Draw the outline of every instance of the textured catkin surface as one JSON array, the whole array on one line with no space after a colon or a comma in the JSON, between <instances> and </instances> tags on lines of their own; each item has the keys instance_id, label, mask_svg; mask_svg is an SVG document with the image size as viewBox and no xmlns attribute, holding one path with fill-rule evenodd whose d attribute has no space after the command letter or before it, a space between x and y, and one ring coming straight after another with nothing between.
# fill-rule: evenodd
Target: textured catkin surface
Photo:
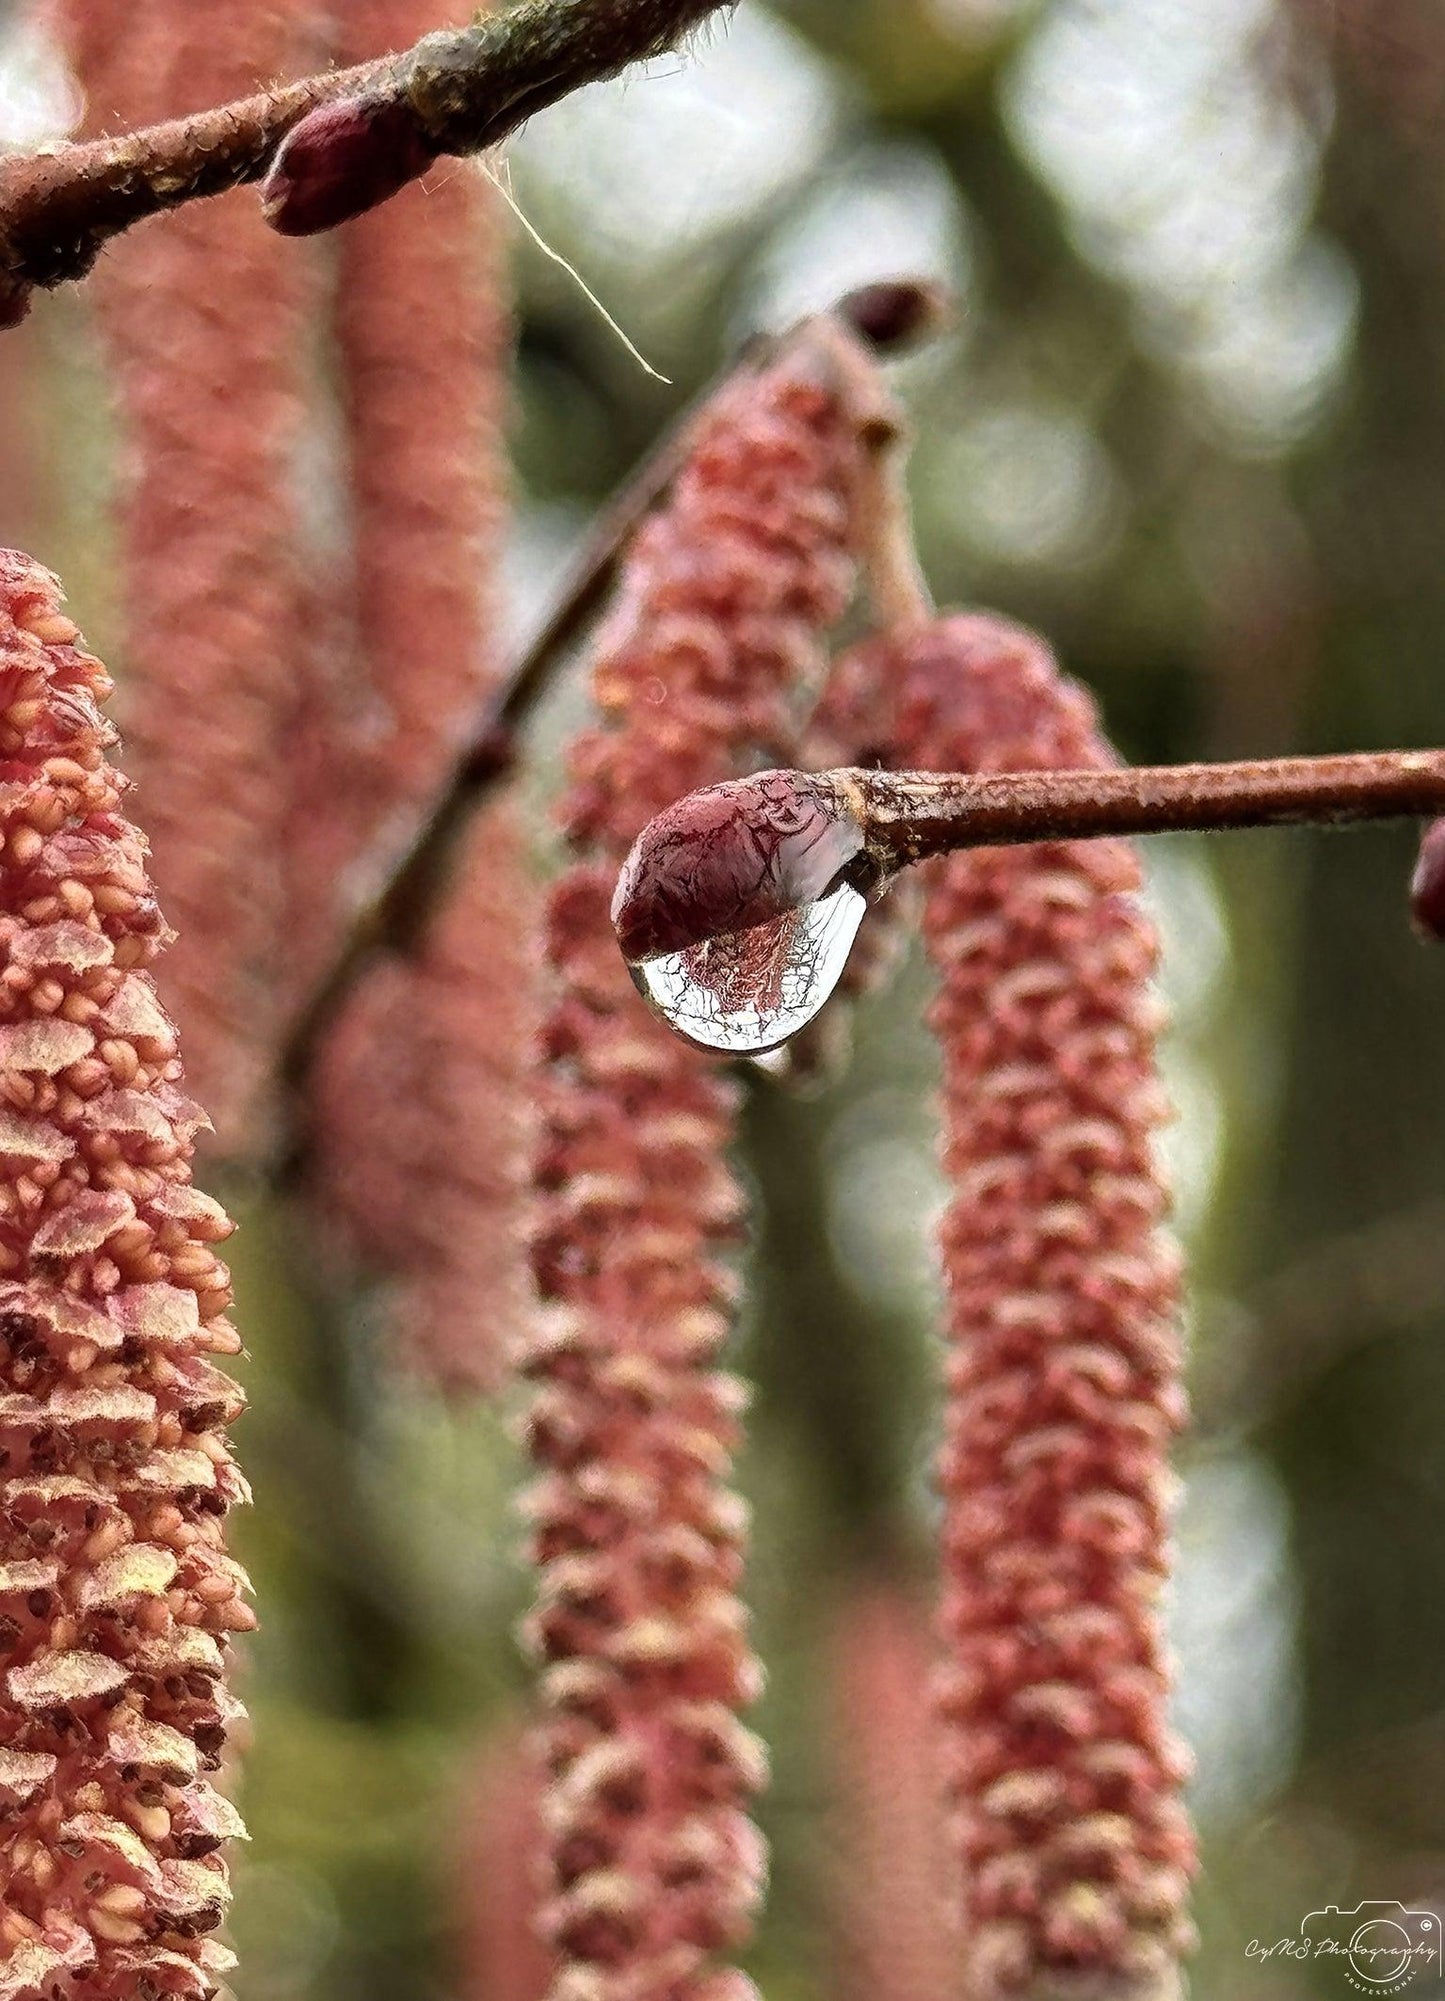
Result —
<instances>
[{"instance_id":1,"label":"textured catkin surface","mask_svg":"<svg viewBox=\"0 0 1445 2001\"><path fill-rule=\"evenodd\" d=\"M298 931L322 940L335 936L337 875L389 826L404 825L436 790L502 668L497 626L506 477L505 430L511 339L504 236L496 193L470 163L446 160L425 181L338 232L337 341L345 404L356 611L339 686L315 688L305 733L305 762L348 772L349 817L318 825L304 774L294 803ZM317 1096L321 1196L365 1262L397 1279L395 1320L404 1354L424 1377L456 1389L493 1389L505 1378L527 1307L525 1195L541 898L520 816L508 795L483 814L465 845L448 905L415 960L385 967L358 1000L326 1055ZM407 45L440 22L429 0L362 0L337 19L342 63Z\"/></svg>"},{"instance_id":2,"label":"textured catkin surface","mask_svg":"<svg viewBox=\"0 0 1445 2001\"><path fill-rule=\"evenodd\" d=\"M130 768L141 786L159 891L180 935L160 974L163 995L186 1037L191 1076L211 1107L222 1151L245 1151L256 1137L283 993L283 857L294 708L306 648L294 468L300 426L309 255L265 228L253 195L244 190L145 224L107 250L92 285L122 431L120 563L125 580L123 671ZM240 0L223 8L196 7L191 0L53 0L52 15L87 96L89 129L110 131L245 94L315 54L303 32L311 10L296 0Z\"/></svg>"},{"instance_id":3,"label":"textured catkin surface","mask_svg":"<svg viewBox=\"0 0 1445 2001\"><path fill-rule=\"evenodd\" d=\"M830 1652L832 1778L837 1795L826 1843L832 2001L960 2001L962 1956L948 1852L940 1758L940 1727L929 1702L937 1656L926 1610L899 1588L869 1584L856 1589L837 1619Z\"/></svg>"},{"instance_id":4,"label":"textured catkin surface","mask_svg":"<svg viewBox=\"0 0 1445 2001\"><path fill-rule=\"evenodd\" d=\"M223 1550L223 1518L246 1493L224 1435L243 1398L207 1358L238 1352L227 1274L213 1247L232 1227L220 1207L190 1185L190 1155L205 1117L183 1092L174 1028L157 999L151 969L169 936L147 877L145 841L121 814L122 782L107 759L116 739L98 710L111 685L62 612L56 582L26 558L0 551L0 1449L0 1994L10 2001L210 1995L230 1957L205 1937L221 1920L228 1890L220 1846L241 1824L209 1782L239 1709L224 1686L227 1634L251 1627L243 1574Z\"/></svg>"},{"instance_id":5,"label":"textured catkin surface","mask_svg":"<svg viewBox=\"0 0 1445 2001\"><path fill-rule=\"evenodd\" d=\"M1178 1252L1162 1226L1168 1203L1151 1142L1165 1111L1156 1074L1155 936L1136 899L1140 869L1128 845L1103 841L975 850L932 866L923 926L940 985L929 1017L944 1058L944 1160L953 1192L941 1229L950 1345L941 1483L945 1504L943 1630L949 1665L942 1697L961 1856L973 1995L1159 1997L1177 1993L1193 1847L1180 1793L1188 1762L1166 1723L1167 1666L1159 1596L1168 1568L1169 1443L1182 1422ZM1062 678L1042 641L1000 619L953 616L895 643L884 667L896 694L893 753L899 765L941 769L1075 768L1114 762L1086 693Z\"/></svg>"},{"instance_id":6,"label":"textured catkin surface","mask_svg":"<svg viewBox=\"0 0 1445 2001\"><path fill-rule=\"evenodd\" d=\"M823 668L820 635L842 610L851 587L851 498L860 460L852 388L864 361L840 330L823 326L759 375L736 378L704 415L669 503L640 533L596 649L591 685L603 720L573 743L562 819L576 857L551 894L547 947L557 992L546 1022L535 1275L554 1309L531 1353L530 1449L543 1475L528 1497L541 1585L529 1632L543 1663L544 1747L552 1778L543 1808L556 1889L544 1922L561 1961L554 2001L740 2001L752 1984L712 1962L745 1937L765 1865L746 1806L765 1776L762 1749L737 1719L756 1693L757 1677L738 1596L745 1514L729 1483L744 1390L717 1366L736 1286L723 1256L740 1234L741 1193L726 1162L734 1095L712 1065L646 1016L623 967L607 915L618 867L643 823L692 788L729 776L748 762L788 761L796 701Z\"/></svg>"},{"instance_id":7,"label":"textured catkin surface","mask_svg":"<svg viewBox=\"0 0 1445 2001\"><path fill-rule=\"evenodd\" d=\"M301 763L346 773L346 795L319 816L304 784L293 801L293 891L302 932L314 932L321 961L336 920L337 868L351 864L395 817L416 809L435 789L499 669L497 564L506 508L505 427L512 331L503 229L496 193L473 165L448 159L425 180L335 233L334 338L342 412L349 530L347 611L317 664L302 721ZM335 13L332 58L344 66L404 46L445 21L446 11L421 0L356 0Z\"/></svg>"}]
</instances>

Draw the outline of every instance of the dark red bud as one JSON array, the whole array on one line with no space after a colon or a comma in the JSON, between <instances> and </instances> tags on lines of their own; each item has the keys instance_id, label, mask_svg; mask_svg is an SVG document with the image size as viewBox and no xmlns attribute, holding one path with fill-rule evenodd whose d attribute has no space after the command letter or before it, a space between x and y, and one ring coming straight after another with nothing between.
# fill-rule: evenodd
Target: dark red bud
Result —
<instances>
[{"instance_id":1,"label":"dark red bud","mask_svg":"<svg viewBox=\"0 0 1445 2001\"><path fill-rule=\"evenodd\" d=\"M633 964L687 949L708 939L745 930L816 901L863 851L863 830L845 809L803 773L773 770L692 793L651 821L636 841L621 871L611 912L623 957Z\"/></svg>"},{"instance_id":2,"label":"dark red bud","mask_svg":"<svg viewBox=\"0 0 1445 2001\"><path fill-rule=\"evenodd\" d=\"M923 279L879 280L855 289L839 301L836 311L867 343L882 353L895 351L937 333L950 319L951 307L948 295L941 286Z\"/></svg>"},{"instance_id":3,"label":"dark red bud","mask_svg":"<svg viewBox=\"0 0 1445 2001\"><path fill-rule=\"evenodd\" d=\"M325 231L381 203L428 170L436 156L405 100L394 97L348 99L320 106L300 120L281 145L261 188L262 211L268 223L283 235L298 236Z\"/></svg>"},{"instance_id":4,"label":"dark red bud","mask_svg":"<svg viewBox=\"0 0 1445 2001\"><path fill-rule=\"evenodd\" d=\"M1437 819L1428 826L1423 835L1410 892L1412 917L1419 936L1431 942L1445 942L1445 819Z\"/></svg>"}]
</instances>

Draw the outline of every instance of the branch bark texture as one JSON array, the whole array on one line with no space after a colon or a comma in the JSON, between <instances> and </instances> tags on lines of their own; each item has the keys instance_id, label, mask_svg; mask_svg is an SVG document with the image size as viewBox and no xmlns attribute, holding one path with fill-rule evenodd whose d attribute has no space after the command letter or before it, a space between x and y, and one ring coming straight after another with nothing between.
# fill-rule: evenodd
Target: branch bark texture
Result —
<instances>
[{"instance_id":1,"label":"branch bark texture","mask_svg":"<svg viewBox=\"0 0 1445 2001\"><path fill-rule=\"evenodd\" d=\"M106 242L143 218L262 178L287 133L316 108L350 99L390 111L393 137L399 122L417 139L416 173L441 153L475 153L500 142L530 116L581 87L663 52L731 0L524 0L524 4L464 29L430 34L404 55L314 76L182 119L12 162L0 170L0 328L23 318L32 291L85 277ZM366 198L336 205L319 228L368 206L415 175L406 173ZM366 175L358 170L357 196L365 191Z\"/></svg>"}]
</instances>

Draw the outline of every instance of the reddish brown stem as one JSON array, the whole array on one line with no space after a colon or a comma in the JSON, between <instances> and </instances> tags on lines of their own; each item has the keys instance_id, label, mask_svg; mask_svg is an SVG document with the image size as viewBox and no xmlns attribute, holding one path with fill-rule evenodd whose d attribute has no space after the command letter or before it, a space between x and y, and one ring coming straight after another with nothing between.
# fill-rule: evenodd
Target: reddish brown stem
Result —
<instances>
[{"instance_id":1,"label":"reddish brown stem","mask_svg":"<svg viewBox=\"0 0 1445 2001\"><path fill-rule=\"evenodd\" d=\"M870 854L884 874L933 855L973 846L1301 823L1334 824L1439 813L1445 809L1445 749L1175 766L979 775L849 770L828 774L863 826Z\"/></svg>"},{"instance_id":2,"label":"reddish brown stem","mask_svg":"<svg viewBox=\"0 0 1445 2001\"><path fill-rule=\"evenodd\" d=\"M370 107L392 105L415 126L426 156L479 151L498 143L531 115L582 86L676 45L683 34L732 0L524 0L522 4L468 28L429 35L404 55L310 78L145 130L9 162L0 171L0 328L23 318L31 292L85 276L105 242L143 218L260 178L288 131L317 106L347 98L364 98ZM328 223L379 198L375 185L368 199L328 212Z\"/></svg>"}]
</instances>

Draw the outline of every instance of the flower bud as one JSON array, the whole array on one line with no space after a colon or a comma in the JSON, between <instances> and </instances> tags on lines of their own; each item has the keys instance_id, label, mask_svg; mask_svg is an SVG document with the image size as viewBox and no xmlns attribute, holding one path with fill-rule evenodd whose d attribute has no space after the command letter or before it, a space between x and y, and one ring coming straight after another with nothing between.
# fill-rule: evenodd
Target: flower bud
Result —
<instances>
[{"instance_id":1,"label":"flower bud","mask_svg":"<svg viewBox=\"0 0 1445 2001\"><path fill-rule=\"evenodd\" d=\"M429 168L436 156L403 96L356 97L322 105L302 118L283 141L261 187L262 212L268 223L282 235L301 236L328 230L386 201Z\"/></svg>"},{"instance_id":2,"label":"flower bud","mask_svg":"<svg viewBox=\"0 0 1445 2001\"><path fill-rule=\"evenodd\" d=\"M864 849L862 829L841 804L803 773L776 770L710 787L685 797L649 823L631 849L618 879L611 914L623 957L631 963L682 950L719 935L747 930L819 899Z\"/></svg>"}]
</instances>

